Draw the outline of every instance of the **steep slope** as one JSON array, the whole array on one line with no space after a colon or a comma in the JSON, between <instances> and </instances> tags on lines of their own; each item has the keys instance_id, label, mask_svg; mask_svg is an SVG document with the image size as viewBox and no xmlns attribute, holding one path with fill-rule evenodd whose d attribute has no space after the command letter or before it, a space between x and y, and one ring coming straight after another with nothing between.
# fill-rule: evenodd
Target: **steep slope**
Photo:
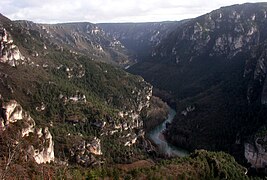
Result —
<instances>
[{"instance_id":1,"label":"steep slope","mask_svg":"<svg viewBox=\"0 0 267 180\"><path fill-rule=\"evenodd\" d=\"M223 56L228 59L230 59L235 56L238 52L250 50L253 46L263 42L266 40L266 34L264 33L266 29L266 3L260 3L258 4L252 4L236 5L229 7L225 7L214 11L208 14L201 16L190 21L173 32L169 36L162 44L158 46L153 55L163 57L177 63L181 61L188 61L191 59L193 62L194 57L202 54L206 54L211 57L214 56Z\"/></svg>"},{"instance_id":2,"label":"steep slope","mask_svg":"<svg viewBox=\"0 0 267 180\"><path fill-rule=\"evenodd\" d=\"M257 3L255 4L247 4L224 7L194 19L188 21L178 27L165 38L161 42L154 50L149 60L138 63L131 67L129 71L141 75L156 87L163 90L167 93L174 95L176 100L178 113L176 119L169 128L167 135L170 141L178 145L188 147L189 149L202 148L218 150L222 149L232 153L237 152L242 152L242 145L244 138L256 131L265 122L266 116L266 108L260 104L261 96L264 103L265 94L261 95L262 89L266 75L266 49L267 5L266 3ZM241 147L240 151L234 148Z\"/></svg>"},{"instance_id":3,"label":"steep slope","mask_svg":"<svg viewBox=\"0 0 267 180\"><path fill-rule=\"evenodd\" d=\"M49 131L48 127L43 128L36 128L36 124L29 114L22 109L21 105L16 102L17 101L12 100L12 101L2 103L2 107L0 107L1 117L4 121L1 122L1 137L2 135L1 144L1 152L6 153L7 157L12 158L16 158L11 156L8 151L13 151L15 157L22 159L31 159L35 160L38 164L43 163L50 162L54 161L54 144L51 133ZM23 150L26 149L26 151Z\"/></svg>"},{"instance_id":4,"label":"steep slope","mask_svg":"<svg viewBox=\"0 0 267 180\"><path fill-rule=\"evenodd\" d=\"M72 23L56 24L52 25L48 24L38 24L28 21L16 21L15 23L22 27L20 28L26 29L29 33L33 33L39 36L44 40L43 45L45 47L50 44L59 50L68 49L71 53L76 54L83 54L90 57L94 60L102 61L114 64L115 65L126 66L132 63L127 56L127 51L118 40L113 37L109 36L97 25L90 23L85 22L83 23ZM36 50L31 53L35 54L41 54Z\"/></svg>"},{"instance_id":5,"label":"steep slope","mask_svg":"<svg viewBox=\"0 0 267 180\"><path fill-rule=\"evenodd\" d=\"M139 23L112 23L98 24L108 35L114 37L120 41L130 53L132 59L136 61L141 61L145 59L150 56L154 47L158 45L161 41L163 39L171 32L178 27L182 23L186 22L186 20L182 21L173 22Z\"/></svg>"},{"instance_id":6,"label":"steep slope","mask_svg":"<svg viewBox=\"0 0 267 180\"><path fill-rule=\"evenodd\" d=\"M5 125L0 133L1 141L15 153L17 141L15 140L11 146L5 140L5 133L10 133L6 136L15 135L11 132L21 132L24 128L28 129L29 135L25 142L25 148L21 148L14 162L6 170L7 154L0 154L0 173L8 174L8 178L13 179L17 177L28 179L52 178L67 179L97 178L111 177L115 179L125 172L118 170L116 163L131 163L138 160L147 158L148 154L143 150L152 145L144 139L143 122L140 116L141 113L154 111L146 108L151 104L152 86L139 76L132 75L118 68L102 62L107 60L108 54L113 49L105 46L113 41L119 48L123 48L112 36L110 41L108 40L112 35L105 36L105 33L90 23L62 24L54 25L40 25L25 21L13 22L0 15L1 39L0 88L2 106L0 110L3 124ZM168 171L171 177L180 177L197 178L201 177L214 178L247 178L242 167L235 162L231 156L221 153L211 153L203 151L186 158L174 160L170 162L163 161L163 166L154 166L150 169L145 169L139 174L138 166L134 166L133 170L126 178L136 177L135 175L148 178L152 173L157 177L167 176ZM32 156L24 156L25 151L30 153L38 163L54 161L54 164L42 164L38 166L27 158ZM189 106L183 114L193 113L197 106ZM15 120L14 125L8 122L8 117ZM97 50L102 49L97 45L101 45L103 52L98 54ZM117 61L121 65L128 65L128 63ZM159 43L159 40L154 40L152 45ZM180 171L172 171L172 167ZM18 158L21 153L23 159ZM238 62L235 67L239 67ZM6 113L6 109L11 109Z\"/></svg>"},{"instance_id":7,"label":"steep slope","mask_svg":"<svg viewBox=\"0 0 267 180\"><path fill-rule=\"evenodd\" d=\"M141 111L149 105L149 101L152 94L152 86L143 80L141 77L132 75L124 71L117 67L97 61L92 60L92 56L87 57L83 48L77 49L77 53L73 53L73 48L64 42L59 43L60 39L56 38L58 36L48 37L43 35L37 30L25 27L19 22L13 22L4 17L1 17L0 26L1 31L0 38L1 42L0 85L1 100L3 103L15 100L19 103L18 107L24 109L34 120L37 129L48 127L53 139L56 164L69 163L79 164L85 166L91 166L105 162L129 162L142 157L144 152L142 148L135 145L139 139L143 139L143 124L140 115ZM31 132L38 137L39 130ZM57 48L61 45L65 46L62 48ZM5 119L3 114L3 123Z\"/></svg>"},{"instance_id":8,"label":"steep slope","mask_svg":"<svg viewBox=\"0 0 267 180\"><path fill-rule=\"evenodd\" d=\"M142 67L142 63L133 68L138 72L138 67L142 68L143 67L149 67L152 71L146 70L144 74L145 77L149 77L149 72L154 73L158 70L156 65L166 64L170 64L174 66L174 68L185 68L198 61L203 61L206 59L230 59L239 58L236 56L249 56L244 59L250 59L255 58L252 49L256 48L266 40L266 35L265 31L266 25L266 4L262 4L246 4L238 6L239 5L219 9L207 14L191 20L183 24L169 34L167 38L163 39L161 43L156 47L151 55L155 65L145 65L151 62L149 61L145 62ZM155 79L149 78L154 81L164 88L163 80L154 78ZM245 72L251 72L249 68L256 68L252 66L247 66L252 63L247 63ZM169 73L171 77L174 73ZM178 87L177 82L174 86ZM213 63L207 60L207 63ZM164 75L164 70L161 75L158 76ZM144 70L141 68L140 73ZM174 88L166 88L174 90ZM231 61L223 61L226 62L233 62Z\"/></svg>"}]
</instances>

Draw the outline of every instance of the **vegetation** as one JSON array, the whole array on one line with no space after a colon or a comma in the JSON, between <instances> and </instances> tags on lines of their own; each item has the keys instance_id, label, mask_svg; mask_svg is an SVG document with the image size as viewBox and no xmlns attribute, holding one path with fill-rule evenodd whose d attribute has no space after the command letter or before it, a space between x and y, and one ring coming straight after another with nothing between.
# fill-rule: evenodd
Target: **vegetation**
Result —
<instances>
[{"instance_id":1,"label":"vegetation","mask_svg":"<svg viewBox=\"0 0 267 180\"><path fill-rule=\"evenodd\" d=\"M18 152L15 156L10 156L10 152L16 152L18 146L11 147L9 141L1 140L0 173L8 179L19 177L26 179L41 179L45 177L59 179L96 179L100 178L127 179L161 179L165 178L176 179L249 179L245 174L245 169L236 163L233 157L225 153L219 152L198 151L185 158L177 158L170 160L148 160L149 156L144 152L142 146L137 143L128 147L121 138L131 136L131 133L138 134L139 128L128 128L125 132L121 130L123 124L131 124L133 120L125 115L118 115L124 112L136 112L140 104L144 103L151 86L140 77L132 75L116 67L98 61L102 56L97 59L92 49L89 54L77 53L72 53L70 46L63 46L43 37L41 33L36 30L24 28L15 23L9 22L5 24L8 31L12 33L14 40L27 58L24 63L14 68L6 64L0 63L0 88L1 96L4 100L15 99L30 113L40 127L49 126L55 145L55 154L57 161L55 163L38 165L30 160L21 160ZM251 104L247 104L247 95L248 85L252 77L243 78L243 71L247 54L239 54L230 62L226 62L223 56L215 60L206 56L200 57L192 62L182 62L182 64L174 64L171 60L166 63L162 59L155 61L146 61L133 67L130 71L142 75L160 89L164 89L175 98L170 100L176 101L178 114L175 121L167 132L169 140L188 149L203 148L211 150L224 150L230 153L236 139L241 139L254 132L262 125L267 116L266 109L260 105L256 97ZM93 167L84 167L77 165L70 150L79 143L93 139L95 136L101 140L101 147L103 154L99 159L99 163ZM143 112L144 124L147 131L166 117L166 104L154 97L151 101L151 107ZM38 147L38 141L30 136L27 141ZM190 112L186 109L192 106L196 108ZM189 112L185 116L180 113L185 110ZM121 163L128 163L123 169ZM64 165L66 159L69 163L69 166ZM235 150L237 154L242 155L239 150ZM17 174L8 173L16 170ZM2 138L7 139L3 132ZM147 56L146 53L140 56Z\"/></svg>"},{"instance_id":2,"label":"vegetation","mask_svg":"<svg viewBox=\"0 0 267 180\"><path fill-rule=\"evenodd\" d=\"M166 99L170 100L165 96L169 94L175 103L177 108L177 115L169 129L167 134L170 141L179 146L186 147L191 150L204 148L210 150L223 150L232 154L241 162L240 159L244 160L242 144L246 141L248 137L253 135L259 127L266 124L266 107L260 103L262 92L262 87L267 74L263 70L267 68L259 65L265 63L266 55L265 47L266 35L265 31L267 21L262 18L261 10L266 11L266 3L251 4L235 5L228 7L224 7L204 15L187 21L179 26L170 33L169 32L153 50L153 56L137 63L128 69L129 72L140 75L155 87L166 92L161 94ZM250 37L247 33L249 29L257 27L257 33ZM194 111L182 114L186 109L193 105L197 108ZM240 37L248 40L238 43L229 39L236 39ZM255 21L253 20L248 20L253 15L259 18ZM240 17L232 16L239 13ZM242 25L242 31L237 31ZM253 41L260 38L258 42ZM237 43L240 47L236 48Z\"/></svg>"},{"instance_id":3,"label":"vegetation","mask_svg":"<svg viewBox=\"0 0 267 180\"><path fill-rule=\"evenodd\" d=\"M24 164L24 166L12 165L10 169L17 169L16 173L20 173L20 177L35 179L49 177L56 179L100 179L104 178L121 179L160 179L164 178L175 179L226 179L234 180L236 179L245 180L250 178L245 174L247 170L235 162L234 158L227 154L222 152L209 152L202 150L195 152L188 157L182 158L176 158L169 160L163 160L157 163L150 160L144 161L130 165L116 166L104 166L87 169L79 166L73 166L67 167L60 165L53 164L47 165L45 164L37 166L34 163L30 164ZM15 174L8 174L7 178L16 178Z\"/></svg>"},{"instance_id":4,"label":"vegetation","mask_svg":"<svg viewBox=\"0 0 267 180\"><path fill-rule=\"evenodd\" d=\"M130 147L125 147L123 142L120 137L122 132L109 137L109 133L115 124L119 124L126 123L131 124L131 118L118 116L119 112L133 111L137 111L140 103L145 100L150 86L141 77L132 75L115 66L100 62L102 57L95 59L94 52L90 54L82 53L73 53L70 47L55 43L53 39L44 38L41 32L35 29L24 28L20 22L15 23L5 19L4 26L12 35L14 41L22 53L26 57L23 63L14 68L2 63L0 65L1 70L0 77L4 82L0 84L1 96L4 100L16 99L31 115L36 122L37 126L44 127L48 126L52 134L55 145L55 157L61 160L70 159L70 150L76 143L96 137L100 139L103 152L107 162L130 162L139 156L143 157L143 151L136 146ZM29 21L24 23L34 27L35 25ZM100 125L102 123L106 123L105 128ZM115 150L110 153L110 149Z\"/></svg>"},{"instance_id":5,"label":"vegetation","mask_svg":"<svg viewBox=\"0 0 267 180\"><path fill-rule=\"evenodd\" d=\"M152 129L156 126L162 122L167 119L168 115L168 113L169 109L167 104L163 102L160 98L153 96L152 97L150 101L150 107L145 110L147 111L143 111L143 116L142 118L144 122L144 128L146 131L147 132Z\"/></svg>"},{"instance_id":6,"label":"vegetation","mask_svg":"<svg viewBox=\"0 0 267 180\"><path fill-rule=\"evenodd\" d=\"M170 160L166 160L162 161L157 165L150 168L147 168L136 170L129 172L137 177L143 176L147 178L154 179L166 178L177 179L247 179L249 178L245 175L246 169L241 166L235 162L234 158L227 154L222 152L208 152L204 150L200 150L193 153L188 157L182 158L175 158Z\"/></svg>"},{"instance_id":7,"label":"vegetation","mask_svg":"<svg viewBox=\"0 0 267 180\"><path fill-rule=\"evenodd\" d=\"M151 82L153 86L164 90L171 95L172 99L176 102L177 115L169 129L167 135L169 140L178 146L185 147L192 150L196 149L219 150L223 150L232 154L237 158L239 162L243 162L243 148L235 143L238 138L242 143L260 127L266 122L266 108L260 104L260 96L261 88L255 88L254 95L249 105L247 93L253 79L253 73L243 78L245 61L248 58L246 54L238 54L231 61L227 60L223 57L217 57L216 60L205 55L197 57L191 62L184 62L179 64L175 64L167 60L154 60L142 62L131 67L129 71L143 76L147 82ZM186 115L180 114L188 107L193 105L197 108ZM163 97L170 102L172 102L169 98Z\"/></svg>"}]
</instances>

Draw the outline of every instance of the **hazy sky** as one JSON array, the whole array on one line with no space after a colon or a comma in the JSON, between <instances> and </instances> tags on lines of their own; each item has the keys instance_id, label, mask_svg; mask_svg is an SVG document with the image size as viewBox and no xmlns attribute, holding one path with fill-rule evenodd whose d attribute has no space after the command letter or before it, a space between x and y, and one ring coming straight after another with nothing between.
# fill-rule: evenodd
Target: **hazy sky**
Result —
<instances>
[{"instance_id":1,"label":"hazy sky","mask_svg":"<svg viewBox=\"0 0 267 180\"><path fill-rule=\"evenodd\" d=\"M195 17L211 11L220 7L235 4L239 4L249 2L265 2L260 0L250 0L246 1L242 0L0 0L0 13L13 20L21 19L26 20L30 20L35 22L46 23L71 22L78 21L83 21L96 23L101 22L142 22L155 21L178 20Z\"/></svg>"}]
</instances>

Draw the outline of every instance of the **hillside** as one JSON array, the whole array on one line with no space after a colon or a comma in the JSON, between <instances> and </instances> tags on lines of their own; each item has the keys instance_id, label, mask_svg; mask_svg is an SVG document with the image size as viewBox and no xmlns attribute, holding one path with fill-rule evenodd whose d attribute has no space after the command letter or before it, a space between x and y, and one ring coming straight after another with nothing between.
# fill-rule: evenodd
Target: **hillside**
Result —
<instances>
[{"instance_id":1,"label":"hillside","mask_svg":"<svg viewBox=\"0 0 267 180\"><path fill-rule=\"evenodd\" d=\"M13 22L1 16L0 26L1 53L0 66L1 114L2 120L1 131L5 132L7 137L14 133L18 139L20 133L27 138L21 140L25 146L30 144L35 138L39 137L38 133L46 128L53 140L50 147L52 161L61 164L79 164L83 166L90 166L104 162L130 162L144 156L143 148L138 148L135 144L139 138L143 139L142 121L139 115L149 105L149 101L152 94L152 86L144 81L141 77L132 75L114 66L93 59L81 50L77 53L73 53L73 48L68 49L68 45L59 49L51 39L59 40L54 36L49 38L32 29L26 28L19 22ZM19 140L14 139L9 143L14 143ZM31 117L29 123L23 119L29 119ZM22 159L15 159L14 163ZM4 168L5 161L1 161ZM13 144L4 144L8 147ZM33 139L28 141L28 137Z\"/></svg>"},{"instance_id":2,"label":"hillside","mask_svg":"<svg viewBox=\"0 0 267 180\"><path fill-rule=\"evenodd\" d=\"M230 152L239 162L245 163L244 154L254 168L262 168L265 163L265 155L257 156L259 146L264 153L266 128L262 128L267 117L265 103L266 79L266 35L265 30L267 23L266 13L267 9L266 2L225 7L194 19L175 22L124 24L98 24L86 23L42 24L26 21L12 21L0 14L0 96L1 102L0 113L1 120L0 135L0 174L2 179L13 179L19 177L26 179L38 179L54 177L59 179L136 178L146 179L151 178L218 179L248 179L246 168L239 165L231 155L221 152L211 152L204 150L195 151L189 157L169 159L158 153L156 146L146 138L146 131L154 127L166 117L166 105L158 98L152 97L153 92L169 102L174 102L177 112L176 118L164 134L171 143L189 150L202 149ZM122 70L129 67L129 73Z\"/></svg>"},{"instance_id":3,"label":"hillside","mask_svg":"<svg viewBox=\"0 0 267 180\"><path fill-rule=\"evenodd\" d=\"M128 51L130 53L131 59L135 60L135 62L142 61L151 55L153 48L157 46L161 41L163 39L171 32L186 20L183 21L171 22L162 22L140 23L110 23L96 24L100 27L109 35L119 40Z\"/></svg>"},{"instance_id":4,"label":"hillside","mask_svg":"<svg viewBox=\"0 0 267 180\"><path fill-rule=\"evenodd\" d=\"M26 31L30 35L32 33L42 38L44 47L51 45L55 48L61 51L67 49L70 53L74 54L85 55L96 61L108 62L108 63L121 66L127 66L132 64L131 59L129 59L127 54L127 49L122 45L120 41L115 38L110 36L97 25L91 23L85 22L70 23L58 24L39 24L28 21L16 21L15 24ZM39 50L36 49L31 52L33 54L40 54Z\"/></svg>"},{"instance_id":5,"label":"hillside","mask_svg":"<svg viewBox=\"0 0 267 180\"><path fill-rule=\"evenodd\" d=\"M148 60L136 64L129 69L130 72L141 75L149 82L159 89L164 90L165 96L171 96L175 99L178 113L175 121L170 126L166 134L171 142L179 146L186 147L189 149L203 148L211 150L223 150L232 153L237 158L243 159L244 149L244 143L262 126L266 123L265 90L262 94L263 87L265 87L266 71L266 51L267 3L262 3L248 4L236 5L221 8L199 17L187 21L175 29L154 48L153 52Z\"/></svg>"}]
</instances>

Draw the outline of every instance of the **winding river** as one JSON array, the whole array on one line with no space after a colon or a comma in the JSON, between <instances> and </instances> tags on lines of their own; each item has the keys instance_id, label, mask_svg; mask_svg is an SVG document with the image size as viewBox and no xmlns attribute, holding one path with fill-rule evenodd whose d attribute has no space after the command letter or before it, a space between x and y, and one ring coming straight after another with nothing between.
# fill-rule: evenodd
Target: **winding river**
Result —
<instances>
[{"instance_id":1,"label":"winding river","mask_svg":"<svg viewBox=\"0 0 267 180\"><path fill-rule=\"evenodd\" d=\"M167 122L170 123L172 122L176 114L176 111L173 109L169 107L169 111L168 118L163 122L148 133L149 138L158 146L160 151L166 155L169 156L176 156L183 157L189 154L188 153L186 150L176 147L168 143L165 138L163 134L163 132L166 128L166 124Z\"/></svg>"}]
</instances>

